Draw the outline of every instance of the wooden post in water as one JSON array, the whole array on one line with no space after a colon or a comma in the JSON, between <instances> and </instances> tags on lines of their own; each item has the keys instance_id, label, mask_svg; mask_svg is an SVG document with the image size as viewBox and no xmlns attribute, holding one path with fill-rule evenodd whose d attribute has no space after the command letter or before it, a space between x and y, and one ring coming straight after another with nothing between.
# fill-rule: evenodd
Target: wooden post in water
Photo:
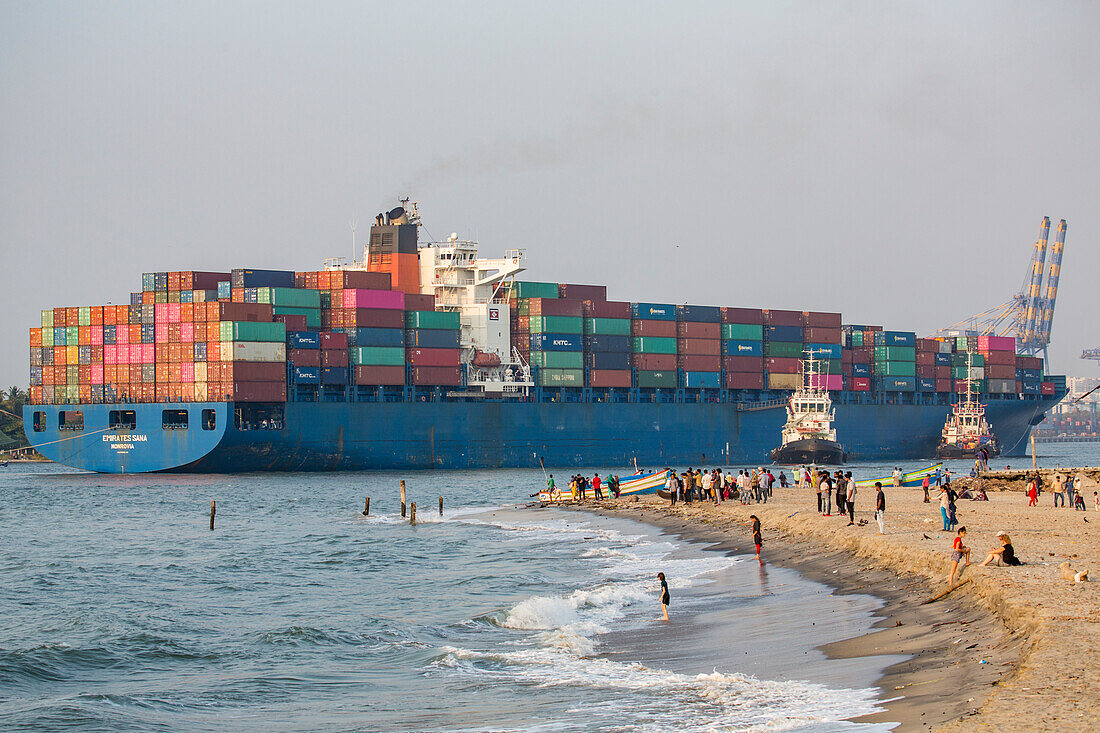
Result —
<instances>
[{"instance_id":1,"label":"wooden post in water","mask_svg":"<svg viewBox=\"0 0 1100 733\"><path fill-rule=\"evenodd\" d=\"M1037 471L1037 464L1036 447L1034 434L1032 433L1030 437L1030 442L1031 452L1033 464L1033 471Z\"/></svg>"},{"instance_id":2,"label":"wooden post in water","mask_svg":"<svg viewBox=\"0 0 1100 733\"><path fill-rule=\"evenodd\" d=\"M410 523L415 525L416 517L416 504L415 502L411 504L410 511Z\"/></svg>"},{"instance_id":3,"label":"wooden post in water","mask_svg":"<svg viewBox=\"0 0 1100 733\"><path fill-rule=\"evenodd\" d=\"M401 516L402 518L406 517L406 490L405 481L401 479L400 484L400 502Z\"/></svg>"},{"instance_id":4,"label":"wooden post in water","mask_svg":"<svg viewBox=\"0 0 1100 733\"><path fill-rule=\"evenodd\" d=\"M216 505L214 500L211 500L210 505L210 531L214 530L215 526Z\"/></svg>"},{"instance_id":5,"label":"wooden post in water","mask_svg":"<svg viewBox=\"0 0 1100 733\"><path fill-rule=\"evenodd\" d=\"M442 517L443 515L443 497L439 496L438 504L439 508L439 516Z\"/></svg>"},{"instance_id":6,"label":"wooden post in water","mask_svg":"<svg viewBox=\"0 0 1100 733\"><path fill-rule=\"evenodd\" d=\"M362 513L365 516L369 516L370 497L365 497L365 507Z\"/></svg>"}]
</instances>

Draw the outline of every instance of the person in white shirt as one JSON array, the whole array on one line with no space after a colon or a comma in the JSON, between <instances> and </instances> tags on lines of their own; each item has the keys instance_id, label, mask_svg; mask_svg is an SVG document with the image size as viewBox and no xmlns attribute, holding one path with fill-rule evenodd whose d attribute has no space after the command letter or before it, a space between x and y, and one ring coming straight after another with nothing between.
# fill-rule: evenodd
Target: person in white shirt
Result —
<instances>
[{"instance_id":1,"label":"person in white shirt","mask_svg":"<svg viewBox=\"0 0 1100 733\"><path fill-rule=\"evenodd\" d=\"M900 487L902 475L902 473L898 467L895 468L892 474L894 488Z\"/></svg>"},{"instance_id":2,"label":"person in white shirt","mask_svg":"<svg viewBox=\"0 0 1100 733\"><path fill-rule=\"evenodd\" d=\"M828 474L823 472L819 485L821 492L821 497L823 513L826 516L831 516L832 503L831 498L831 493Z\"/></svg>"},{"instance_id":3,"label":"person in white shirt","mask_svg":"<svg viewBox=\"0 0 1100 733\"><path fill-rule=\"evenodd\" d=\"M705 499L713 499L712 491L713 483L713 479L712 475L708 470L702 474L702 487Z\"/></svg>"}]
</instances>

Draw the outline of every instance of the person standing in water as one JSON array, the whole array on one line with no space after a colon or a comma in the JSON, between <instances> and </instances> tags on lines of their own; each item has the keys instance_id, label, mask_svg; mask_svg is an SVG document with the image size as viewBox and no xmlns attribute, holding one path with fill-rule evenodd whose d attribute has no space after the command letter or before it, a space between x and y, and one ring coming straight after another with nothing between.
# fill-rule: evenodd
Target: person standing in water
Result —
<instances>
[{"instance_id":1,"label":"person standing in water","mask_svg":"<svg viewBox=\"0 0 1100 733\"><path fill-rule=\"evenodd\" d=\"M668 611L668 607L670 599L668 586L663 572L659 572L657 575L661 585L661 603L665 622L669 620Z\"/></svg>"},{"instance_id":2,"label":"person standing in water","mask_svg":"<svg viewBox=\"0 0 1100 733\"><path fill-rule=\"evenodd\" d=\"M756 547L756 553L755 558L759 560L762 545L761 524L757 516L754 514L749 516L752 521L752 526L753 542Z\"/></svg>"}]
</instances>

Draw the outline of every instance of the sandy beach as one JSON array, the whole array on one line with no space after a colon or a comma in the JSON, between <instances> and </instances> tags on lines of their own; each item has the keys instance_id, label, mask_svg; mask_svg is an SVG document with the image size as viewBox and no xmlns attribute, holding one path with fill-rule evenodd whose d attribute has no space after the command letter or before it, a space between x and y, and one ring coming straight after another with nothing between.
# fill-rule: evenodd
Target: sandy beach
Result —
<instances>
[{"instance_id":1,"label":"sandy beach","mask_svg":"<svg viewBox=\"0 0 1100 733\"><path fill-rule=\"evenodd\" d=\"M870 593L886 600L881 620L869 634L822 648L834 657L905 653L910 660L891 666L880 681L886 712L861 720L902 722L898 730L1100 730L1100 687L1096 680L1100 657L1097 584L1064 581L1058 566L1067 560L1074 569L1088 569L1100 578L1099 513L1054 507L1051 493L1042 494L1039 507L1027 507L1026 496L1016 491L990 492L988 502L958 501L958 519L968 530L966 545L972 548L972 564L961 572L963 583L937 601L925 602L947 589L952 533L943 532L938 502L924 504L922 490L886 487L887 505L886 535L879 535L873 516L874 491L861 489L856 501L856 526L847 526L847 517L819 515L814 491L777 488L768 504L702 503L672 505L654 496L584 505L585 509L643 520L688 540L709 543L731 552L753 553L747 517L755 513L762 521L766 561L794 568L845 593ZM997 543L996 532L1007 531L1024 565L1018 567L976 566ZM1096 487L1089 481L1088 497Z\"/></svg>"}]
</instances>

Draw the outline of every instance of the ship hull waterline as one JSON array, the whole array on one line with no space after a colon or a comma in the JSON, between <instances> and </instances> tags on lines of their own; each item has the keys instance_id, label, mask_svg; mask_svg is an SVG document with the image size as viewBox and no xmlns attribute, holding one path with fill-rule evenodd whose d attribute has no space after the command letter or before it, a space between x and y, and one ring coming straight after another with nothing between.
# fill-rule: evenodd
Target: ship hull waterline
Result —
<instances>
[{"instance_id":1,"label":"ship hull waterline","mask_svg":"<svg viewBox=\"0 0 1100 733\"><path fill-rule=\"evenodd\" d=\"M816 438L806 438L788 442L771 452L770 457L774 464L810 464L841 465L847 461L847 454L839 442Z\"/></svg>"}]
</instances>

